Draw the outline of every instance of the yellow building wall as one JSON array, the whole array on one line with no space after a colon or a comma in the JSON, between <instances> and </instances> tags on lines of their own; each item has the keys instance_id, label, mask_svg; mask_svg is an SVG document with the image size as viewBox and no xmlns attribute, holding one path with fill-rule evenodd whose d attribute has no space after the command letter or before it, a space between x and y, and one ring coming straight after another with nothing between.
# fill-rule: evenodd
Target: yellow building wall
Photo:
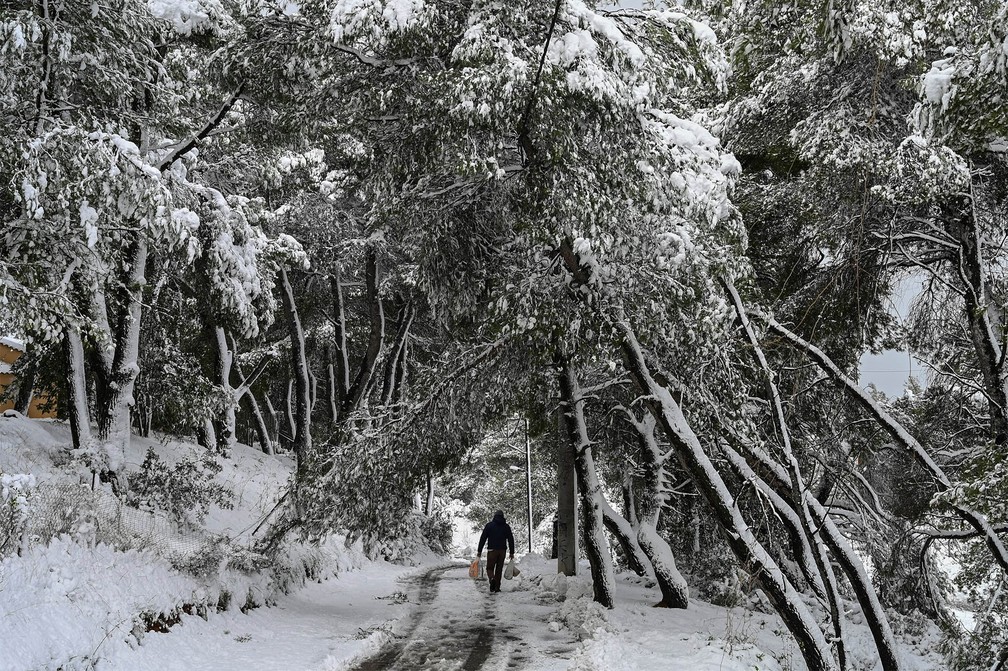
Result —
<instances>
[{"instance_id":1,"label":"yellow building wall","mask_svg":"<svg viewBox=\"0 0 1008 671\"><path fill-rule=\"evenodd\" d=\"M42 406L48 402L48 395L39 393L37 389L28 408L28 418L56 418L55 408L43 411ZM0 342L0 362L12 366L23 353ZM8 386L15 382L16 378L12 373L0 372L0 395L4 392ZM15 406L12 401L0 401L0 413Z\"/></svg>"}]
</instances>

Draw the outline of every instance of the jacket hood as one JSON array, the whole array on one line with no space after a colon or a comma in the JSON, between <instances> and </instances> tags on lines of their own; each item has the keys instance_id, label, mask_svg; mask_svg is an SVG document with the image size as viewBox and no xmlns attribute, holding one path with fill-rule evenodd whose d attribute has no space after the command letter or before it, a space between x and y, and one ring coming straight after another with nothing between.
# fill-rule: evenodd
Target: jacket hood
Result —
<instances>
[{"instance_id":1,"label":"jacket hood","mask_svg":"<svg viewBox=\"0 0 1008 671\"><path fill-rule=\"evenodd\" d=\"M497 522L504 522L505 520L503 511L499 510L494 513L492 521Z\"/></svg>"}]
</instances>

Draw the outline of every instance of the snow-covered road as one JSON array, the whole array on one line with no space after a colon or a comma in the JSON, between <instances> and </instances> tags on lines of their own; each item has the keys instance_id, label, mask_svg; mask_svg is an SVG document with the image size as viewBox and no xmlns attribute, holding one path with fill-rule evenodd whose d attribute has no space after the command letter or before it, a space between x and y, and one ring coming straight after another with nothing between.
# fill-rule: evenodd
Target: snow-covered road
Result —
<instances>
[{"instance_id":1,"label":"snow-covered road","mask_svg":"<svg viewBox=\"0 0 1008 671\"><path fill-rule=\"evenodd\" d=\"M524 577L504 583L502 593L490 595L486 582L469 579L466 566L459 564L416 569L377 562L322 583L311 583L274 606L241 613L236 611L212 615L208 620L188 615L166 634L149 633L138 648L119 655L101 668L130 671L358 671L421 669L433 671L557 671L568 669L578 644L569 630L550 631L548 623L557 604L543 599Z\"/></svg>"},{"instance_id":2,"label":"snow-covered road","mask_svg":"<svg viewBox=\"0 0 1008 671\"><path fill-rule=\"evenodd\" d=\"M417 604L412 614L400 623L391 641L375 655L351 668L355 671L404 670L423 669L442 671L474 671L481 670L566 668L575 646L568 635L548 632L546 618L552 609L549 605L536 603L532 592L520 589L523 583L504 584L502 593L490 595L485 581L474 581L468 577L465 565L456 567L433 569L416 579L414 588Z\"/></svg>"}]
</instances>

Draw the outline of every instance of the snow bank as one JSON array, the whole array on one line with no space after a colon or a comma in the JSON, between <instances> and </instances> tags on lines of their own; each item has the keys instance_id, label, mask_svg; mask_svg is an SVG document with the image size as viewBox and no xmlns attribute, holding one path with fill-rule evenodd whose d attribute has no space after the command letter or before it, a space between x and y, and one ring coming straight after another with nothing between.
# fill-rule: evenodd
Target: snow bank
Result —
<instances>
[{"instance_id":1,"label":"snow bank","mask_svg":"<svg viewBox=\"0 0 1008 671\"><path fill-rule=\"evenodd\" d=\"M781 671L782 667L772 658L751 644L731 645L722 639L696 634L672 637L665 631L647 630L618 633L604 632L584 645L572 661L570 668L582 671L640 671L666 669L688 669L692 671ZM662 647L656 647L653 642L657 638L663 641Z\"/></svg>"},{"instance_id":2,"label":"snow bank","mask_svg":"<svg viewBox=\"0 0 1008 671\"><path fill-rule=\"evenodd\" d=\"M216 479L232 491L233 508L212 507L203 527L183 528L159 512L131 508L100 487L92 491L90 472L79 461L71 460L69 428L61 422L30 420L13 412L0 418L0 475L12 493L12 483L30 480L36 483L24 498L28 544L22 555L0 558L0 671L135 668L121 660L141 643L147 630L160 631L176 624L184 613L196 613L214 619L219 611L243 611L275 603L279 597L313 581L322 581L362 567L366 560L359 546L348 547L345 538L335 534L314 545L289 536L273 556L265 557L251 550L252 531L284 494L291 471L291 461L238 445L231 459L223 460ZM125 454L125 471L136 471L149 448L171 465L187 454L203 454L203 448L180 441L134 437Z\"/></svg>"},{"instance_id":3,"label":"snow bank","mask_svg":"<svg viewBox=\"0 0 1008 671\"><path fill-rule=\"evenodd\" d=\"M0 472L13 473L33 473L37 475L50 473L56 468L56 464L66 462L65 450L70 445L53 436L44 428L44 423L31 420L14 411L6 411L0 418Z\"/></svg>"},{"instance_id":4,"label":"snow bank","mask_svg":"<svg viewBox=\"0 0 1008 671\"><path fill-rule=\"evenodd\" d=\"M25 669L90 669L96 659L112 659L137 639L134 630L145 630L142 621L143 614L173 613L185 602L204 601L207 593L193 578L180 573L150 553L139 551L119 551L106 545L85 548L64 535L45 546L32 547L24 555L0 559L0 650L0 671L21 671Z\"/></svg>"}]
</instances>

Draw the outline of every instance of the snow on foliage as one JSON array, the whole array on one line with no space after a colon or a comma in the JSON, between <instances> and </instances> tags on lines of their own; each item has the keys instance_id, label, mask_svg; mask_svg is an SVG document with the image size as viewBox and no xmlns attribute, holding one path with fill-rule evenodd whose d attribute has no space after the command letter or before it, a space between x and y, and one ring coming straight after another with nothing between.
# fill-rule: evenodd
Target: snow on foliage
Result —
<instances>
[{"instance_id":1,"label":"snow on foliage","mask_svg":"<svg viewBox=\"0 0 1008 671\"><path fill-rule=\"evenodd\" d=\"M4 278L9 292L4 294L4 301L19 300L22 331L32 338L49 341L59 338L72 300L70 294L75 276L87 283L101 283L110 271L108 259L118 253L132 230L163 242L168 250L185 245L192 231L176 225L171 216L171 196L158 171L145 163L137 146L119 135L70 127L46 132L27 143L13 168L12 176L19 188L12 195L22 214L6 224L1 240L12 272ZM65 179L66 174L79 174L81 179Z\"/></svg>"},{"instance_id":2,"label":"snow on foliage","mask_svg":"<svg viewBox=\"0 0 1008 671\"><path fill-rule=\"evenodd\" d=\"M177 34L185 36L210 32L221 34L232 24L230 17L219 0L147 0L147 6L152 15L157 19L168 22Z\"/></svg>"},{"instance_id":3,"label":"snow on foliage","mask_svg":"<svg viewBox=\"0 0 1008 671\"><path fill-rule=\"evenodd\" d=\"M330 24L331 35L336 43L352 42L358 39L376 39L379 45L385 38L384 34L392 34L406 30L419 21L425 9L424 0L337 0L332 8Z\"/></svg>"}]
</instances>

